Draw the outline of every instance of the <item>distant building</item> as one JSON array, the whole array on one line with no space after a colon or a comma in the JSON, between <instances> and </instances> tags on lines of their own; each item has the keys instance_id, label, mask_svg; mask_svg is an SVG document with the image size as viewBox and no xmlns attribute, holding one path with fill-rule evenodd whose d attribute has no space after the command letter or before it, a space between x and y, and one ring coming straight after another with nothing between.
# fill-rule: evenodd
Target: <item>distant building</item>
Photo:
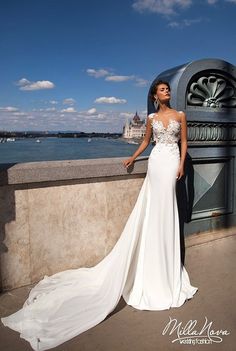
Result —
<instances>
[{"instance_id":1,"label":"distant building","mask_svg":"<svg viewBox=\"0 0 236 351\"><path fill-rule=\"evenodd\" d=\"M125 138L134 138L139 139L144 137L146 129L145 120L140 120L140 118L137 113L137 110L136 113L131 121L129 121L127 120L125 125L123 128L123 132L122 137Z\"/></svg>"}]
</instances>

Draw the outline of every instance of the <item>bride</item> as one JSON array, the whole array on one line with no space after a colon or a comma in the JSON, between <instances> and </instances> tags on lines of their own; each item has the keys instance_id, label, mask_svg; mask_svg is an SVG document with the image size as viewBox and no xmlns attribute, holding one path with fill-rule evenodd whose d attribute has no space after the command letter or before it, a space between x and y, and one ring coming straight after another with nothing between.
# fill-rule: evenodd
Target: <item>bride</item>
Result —
<instances>
[{"instance_id":1,"label":"bride","mask_svg":"<svg viewBox=\"0 0 236 351\"><path fill-rule=\"evenodd\" d=\"M28 341L34 350L48 350L78 335L103 321L115 308L122 296L127 303L137 309L158 311L180 306L187 300L192 298L198 288L191 286L188 274L181 262L180 252L179 221L175 188L177 181L184 176L184 165L187 149L187 129L185 113L170 108L170 87L168 82L158 81L153 88L152 95L154 100L158 105L157 113L150 114L147 118L146 133L143 141L133 156L123 162L124 168L132 165L134 161L147 147L153 134L155 143L148 160L148 169L136 202L118 241L106 257L93 267L67 270L50 276L45 276L31 291L28 298L21 309L8 317L2 318L3 324L19 332L21 337ZM179 150L178 141L181 141L181 150Z\"/></svg>"}]
</instances>

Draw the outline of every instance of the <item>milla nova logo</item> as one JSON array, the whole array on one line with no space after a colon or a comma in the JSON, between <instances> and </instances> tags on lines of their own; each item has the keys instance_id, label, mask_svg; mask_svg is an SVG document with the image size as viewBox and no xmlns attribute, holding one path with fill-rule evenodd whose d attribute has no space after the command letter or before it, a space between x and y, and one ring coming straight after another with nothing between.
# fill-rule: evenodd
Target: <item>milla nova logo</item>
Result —
<instances>
[{"instance_id":1,"label":"milla nova logo","mask_svg":"<svg viewBox=\"0 0 236 351\"><path fill-rule=\"evenodd\" d=\"M198 324L197 320L190 320L184 325L182 325L182 321L178 323L177 319L173 319L169 316L169 321L163 330L162 335L166 334L171 335L175 332L177 337L171 342L173 343L177 341L181 344L193 344L191 345L200 344L204 344L221 343L223 340L222 336L225 336L231 333L226 330L212 330L212 321L208 322L207 316L205 318L205 322L203 326L197 329L197 324Z\"/></svg>"}]
</instances>

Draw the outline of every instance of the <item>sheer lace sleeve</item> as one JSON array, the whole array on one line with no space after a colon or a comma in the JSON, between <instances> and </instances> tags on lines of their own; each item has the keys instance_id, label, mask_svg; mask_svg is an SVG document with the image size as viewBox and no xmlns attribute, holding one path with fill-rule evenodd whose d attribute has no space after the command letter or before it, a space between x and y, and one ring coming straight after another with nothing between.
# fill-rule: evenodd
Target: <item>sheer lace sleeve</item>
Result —
<instances>
[{"instance_id":1,"label":"sheer lace sleeve","mask_svg":"<svg viewBox=\"0 0 236 351\"><path fill-rule=\"evenodd\" d=\"M148 118L151 122L151 126L153 126L153 123L154 113L152 113L148 115Z\"/></svg>"},{"instance_id":2,"label":"sheer lace sleeve","mask_svg":"<svg viewBox=\"0 0 236 351\"><path fill-rule=\"evenodd\" d=\"M148 115L149 120L150 119L153 119L154 115L154 113L152 113Z\"/></svg>"}]
</instances>

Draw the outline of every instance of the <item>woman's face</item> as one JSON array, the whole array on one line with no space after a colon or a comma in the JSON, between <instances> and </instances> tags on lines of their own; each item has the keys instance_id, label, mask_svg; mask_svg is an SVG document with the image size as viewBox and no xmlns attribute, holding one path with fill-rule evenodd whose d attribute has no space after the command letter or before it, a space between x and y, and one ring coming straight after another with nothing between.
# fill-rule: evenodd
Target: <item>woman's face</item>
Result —
<instances>
[{"instance_id":1,"label":"woman's face","mask_svg":"<svg viewBox=\"0 0 236 351\"><path fill-rule=\"evenodd\" d=\"M159 84L157 87L155 98L156 96L160 102L162 102L169 101L170 99L170 91L167 85L165 84Z\"/></svg>"}]
</instances>

